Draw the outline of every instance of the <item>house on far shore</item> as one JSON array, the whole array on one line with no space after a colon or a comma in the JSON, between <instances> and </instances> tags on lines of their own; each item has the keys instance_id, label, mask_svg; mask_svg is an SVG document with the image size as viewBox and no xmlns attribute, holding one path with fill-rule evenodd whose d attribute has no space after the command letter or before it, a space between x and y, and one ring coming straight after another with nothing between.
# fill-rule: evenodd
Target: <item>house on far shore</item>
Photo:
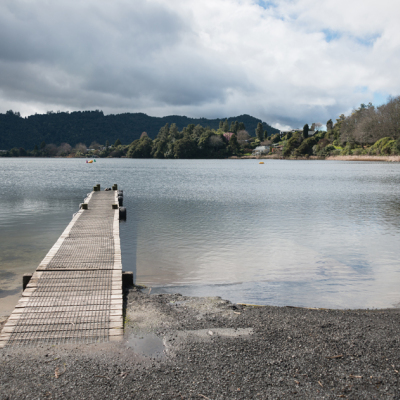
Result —
<instances>
[{"instance_id":1,"label":"house on far shore","mask_svg":"<svg viewBox=\"0 0 400 400\"><path fill-rule=\"evenodd\" d=\"M252 155L255 156L264 154L268 154L270 151L270 146L258 146L252 151Z\"/></svg>"}]
</instances>

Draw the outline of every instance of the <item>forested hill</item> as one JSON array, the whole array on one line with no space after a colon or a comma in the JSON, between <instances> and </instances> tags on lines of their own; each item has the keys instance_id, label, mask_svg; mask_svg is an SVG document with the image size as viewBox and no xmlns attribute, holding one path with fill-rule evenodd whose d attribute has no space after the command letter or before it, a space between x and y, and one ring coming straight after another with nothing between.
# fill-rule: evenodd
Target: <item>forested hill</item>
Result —
<instances>
[{"instance_id":1,"label":"forested hill","mask_svg":"<svg viewBox=\"0 0 400 400\"><path fill-rule=\"evenodd\" d=\"M168 123L175 123L180 131L189 124L200 125L214 129L218 129L220 121L225 121L225 119L210 119L202 118L198 119L181 116L152 117L142 113L131 113L104 115L102 111L92 111L62 112L42 114L38 114L23 118L19 114L10 110L4 114L0 114L0 150L8 150L15 147L29 149L33 149L35 145L39 146L42 142L55 144L68 143L73 146L81 142L88 146L95 141L103 145L107 140L113 144L118 138L124 144L129 144L136 139L139 139L142 132L146 132L150 138L155 139L161 127ZM254 136L257 125L261 120L248 115L228 118L229 124L234 121L243 122L250 135ZM270 135L279 131L263 122L263 127Z\"/></svg>"}]
</instances>

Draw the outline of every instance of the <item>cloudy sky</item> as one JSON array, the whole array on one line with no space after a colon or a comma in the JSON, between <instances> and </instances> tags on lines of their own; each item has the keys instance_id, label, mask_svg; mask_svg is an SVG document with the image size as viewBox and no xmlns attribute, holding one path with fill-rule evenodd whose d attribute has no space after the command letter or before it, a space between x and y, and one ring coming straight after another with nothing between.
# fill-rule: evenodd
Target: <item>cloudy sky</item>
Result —
<instances>
[{"instance_id":1,"label":"cloudy sky","mask_svg":"<svg viewBox=\"0 0 400 400\"><path fill-rule=\"evenodd\" d=\"M143 112L153 116L162 116L174 114L209 118L234 116L246 113L262 119L278 128L302 126L306 123L325 122L330 118L334 119L362 103L383 104L389 95L400 95L400 0L278 0L265 1L247 0L60 0L0 0L0 113L10 109L20 112L24 116L49 111L102 110L106 113Z\"/></svg>"}]
</instances>

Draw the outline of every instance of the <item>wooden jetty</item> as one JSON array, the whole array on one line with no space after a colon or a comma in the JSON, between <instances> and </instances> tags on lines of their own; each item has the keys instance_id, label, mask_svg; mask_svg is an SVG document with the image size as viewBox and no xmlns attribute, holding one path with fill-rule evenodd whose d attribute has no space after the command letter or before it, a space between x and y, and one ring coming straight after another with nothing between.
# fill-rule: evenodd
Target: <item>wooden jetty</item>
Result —
<instances>
[{"instance_id":1,"label":"wooden jetty","mask_svg":"<svg viewBox=\"0 0 400 400\"><path fill-rule=\"evenodd\" d=\"M60 237L36 269L14 310L5 325L0 335L0 348L14 346L33 346L43 344L82 343L95 343L121 339L123 334L122 269L119 230L119 212L117 186L113 186L113 190L101 192L98 184L84 202Z\"/></svg>"}]
</instances>

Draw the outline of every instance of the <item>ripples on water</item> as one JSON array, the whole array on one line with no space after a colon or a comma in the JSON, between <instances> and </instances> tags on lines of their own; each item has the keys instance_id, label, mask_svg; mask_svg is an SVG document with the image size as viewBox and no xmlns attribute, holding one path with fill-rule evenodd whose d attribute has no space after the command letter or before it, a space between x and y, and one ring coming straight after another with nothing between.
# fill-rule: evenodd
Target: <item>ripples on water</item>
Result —
<instances>
[{"instance_id":1,"label":"ripples on water","mask_svg":"<svg viewBox=\"0 0 400 400\"><path fill-rule=\"evenodd\" d=\"M398 260L400 229L400 164L267 160L263 166L256 160L131 160L101 159L95 164L87 164L81 159L0 159L1 175L0 245L1 283L0 297L19 297L14 293L20 285L21 273L33 271L67 225L85 195L98 182L104 187L117 182L124 191L124 203L128 211L127 223L121 223L121 242L124 269L134 271L137 282L153 287L152 292L177 292L193 295L218 295L233 301L263 304L346 308L389 307L399 303L400 266Z\"/></svg>"}]
</instances>

